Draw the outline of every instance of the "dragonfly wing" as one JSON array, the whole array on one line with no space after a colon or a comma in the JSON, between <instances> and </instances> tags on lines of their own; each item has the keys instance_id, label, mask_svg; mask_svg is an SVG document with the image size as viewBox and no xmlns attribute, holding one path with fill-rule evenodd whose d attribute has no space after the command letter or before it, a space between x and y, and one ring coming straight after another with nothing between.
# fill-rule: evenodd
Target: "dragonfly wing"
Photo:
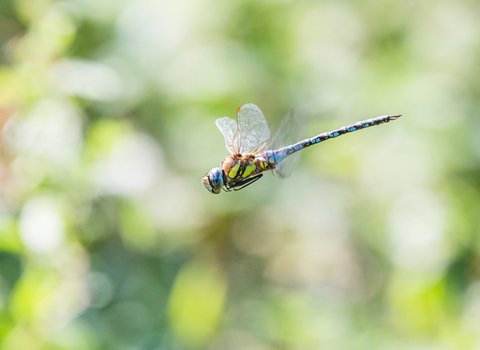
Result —
<instances>
[{"instance_id":1,"label":"dragonfly wing","mask_svg":"<svg viewBox=\"0 0 480 350\"><path fill-rule=\"evenodd\" d=\"M270 149L278 149L295 143L303 138L305 128L304 115L297 109L292 108L277 128L271 140ZM301 152L296 152L279 163L275 169L273 169L273 174L278 177L285 178L291 175L299 160Z\"/></svg>"},{"instance_id":2,"label":"dragonfly wing","mask_svg":"<svg viewBox=\"0 0 480 350\"><path fill-rule=\"evenodd\" d=\"M233 148L234 146L233 140L234 141L237 130L237 122L234 120L228 117L224 117L216 120L216 124L217 126L224 136L226 146L230 153L233 154L235 153Z\"/></svg>"},{"instance_id":3,"label":"dragonfly wing","mask_svg":"<svg viewBox=\"0 0 480 350\"><path fill-rule=\"evenodd\" d=\"M251 153L257 151L259 147L269 139L270 135L270 130L261 110L255 104L247 104L240 107L237 112L237 133L234 139L234 149L239 153Z\"/></svg>"}]
</instances>

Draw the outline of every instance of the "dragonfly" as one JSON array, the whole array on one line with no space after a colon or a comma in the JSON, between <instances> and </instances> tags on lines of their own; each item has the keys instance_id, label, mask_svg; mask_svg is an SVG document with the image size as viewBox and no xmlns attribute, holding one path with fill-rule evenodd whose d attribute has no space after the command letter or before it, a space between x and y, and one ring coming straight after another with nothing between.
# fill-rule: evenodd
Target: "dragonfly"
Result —
<instances>
[{"instance_id":1,"label":"dragonfly","mask_svg":"<svg viewBox=\"0 0 480 350\"><path fill-rule=\"evenodd\" d=\"M236 121L228 117L216 119L216 125L224 136L226 146L231 155L225 158L219 167L213 167L202 179L202 183L207 190L214 194L219 194L222 189L227 192L240 190L252 184L261 178L264 172L271 170L275 176L286 178L291 174L298 160L299 151L303 149L327 140L336 138L342 135L373 126L383 124L397 119L402 115L385 115L365 120L308 138L298 142L290 144L290 140L296 137L300 138L302 129L296 116L295 109L291 109L274 133L271 135L269 127L261 110L254 104L249 103L238 108Z\"/></svg>"}]
</instances>

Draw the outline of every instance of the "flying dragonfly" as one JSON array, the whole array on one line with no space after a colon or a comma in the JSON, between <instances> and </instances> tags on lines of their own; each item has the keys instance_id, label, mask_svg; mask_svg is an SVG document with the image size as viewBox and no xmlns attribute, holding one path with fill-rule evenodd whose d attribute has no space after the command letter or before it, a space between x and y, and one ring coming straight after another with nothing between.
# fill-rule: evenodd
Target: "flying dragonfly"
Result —
<instances>
[{"instance_id":1,"label":"flying dragonfly","mask_svg":"<svg viewBox=\"0 0 480 350\"><path fill-rule=\"evenodd\" d=\"M319 143L348 133L389 122L397 119L402 115L386 115L369 119L328 132L292 144L285 142L293 137L300 137L301 128L299 126L293 109L288 113L272 136L262 112L255 104L246 104L237 109L237 121L227 117L217 119L216 124L222 133L225 139L226 146L231 155L225 158L219 167L212 168L202 179L202 183L208 191L214 194L219 194L222 189L227 192L240 190L260 179L265 171L272 170L274 175L284 178L289 176L297 163L300 150Z\"/></svg>"}]
</instances>

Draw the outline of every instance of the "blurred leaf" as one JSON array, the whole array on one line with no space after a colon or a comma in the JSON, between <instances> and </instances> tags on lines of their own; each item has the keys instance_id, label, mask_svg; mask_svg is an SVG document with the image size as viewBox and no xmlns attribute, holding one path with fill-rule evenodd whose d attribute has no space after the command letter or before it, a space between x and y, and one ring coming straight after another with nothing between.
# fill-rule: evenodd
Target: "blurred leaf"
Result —
<instances>
[{"instance_id":1,"label":"blurred leaf","mask_svg":"<svg viewBox=\"0 0 480 350\"><path fill-rule=\"evenodd\" d=\"M18 322L31 322L43 317L43 314L54 296L54 292L58 289L59 281L58 276L56 276L50 272L31 268L26 270L17 284L13 292L11 306L13 315Z\"/></svg>"},{"instance_id":2,"label":"blurred leaf","mask_svg":"<svg viewBox=\"0 0 480 350\"><path fill-rule=\"evenodd\" d=\"M22 250L23 246L20 239L18 229L18 219L6 216L2 216L4 217L0 217L0 250L18 252Z\"/></svg>"},{"instance_id":3,"label":"blurred leaf","mask_svg":"<svg viewBox=\"0 0 480 350\"><path fill-rule=\"evenodd\" d=\"M212 337L219 326L223 311L227 287L225 279L215 266L204 262L193 261L183 267L178 274L171 292L168 311L170 324L175 334L180 341L185 344L194 347L200 347L211 337Z\"/></svg>"},{"instance_id":4,"label":"blurred leaf","mask_svg":"<svg viewBox=\"0 0 480 350\"><path fill-rule=\"evenodd\" d=\"M91 124L86 137L86 147L85 152L89 160L94 161L100 160L108 156L114 148L116 143L120 140L120 138L127 135L132 132L132 129L128 122L124 120L112 119L100 119Z\"/></svg>"},{"instance_id":5,"label":"blurred leaf","mask_svg":"<svg viewBox=\"0 0 480 350\"><path fill-rule=\"evenodd\" d=\"M392 322L397 325L409 335L431 335L436 332L446 319L444 311L445 293L444 281L438 281L418 280L418 277L411 276L407 273L403 273L398 275L390 290L390 295L392 306Z\"/></svg>"},{"instance_id":6,"label":"blurred leaf","mask_svg":"<svg viewBox=\"0 0 480 350\"><path fill-rule=\"evenodd\" d=\"M148 212L146 208L144 209L133 203L127 202L123 202L120 210L121 216L122 230L122 234L125 244L141 251L150 252L157 249L157 229L152 217Z\"/></svg>"}]
</instances>

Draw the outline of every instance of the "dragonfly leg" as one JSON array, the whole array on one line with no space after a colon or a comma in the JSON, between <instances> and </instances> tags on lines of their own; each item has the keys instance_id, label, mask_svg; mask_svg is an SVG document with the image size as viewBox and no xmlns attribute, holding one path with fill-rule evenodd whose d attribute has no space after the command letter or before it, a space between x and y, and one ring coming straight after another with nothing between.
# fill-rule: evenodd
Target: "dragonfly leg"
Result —
<instances>
[{"instance_id":1,"label":"dragonfly leg","mask_svg":"<svg viewBox=\"0 0 480 350\"><path fill-rule=\"evenodd\" d=\"M222 168L222 174L223 184L222 189L226 192L230 192L231 190L227 187L226 183L227 185L227 178L224 170Z\"/></svg>"},{"instance_id":2,"label":"dragonfly leg","mask_svg":"<svg viewBox=\"0 0 480 350\"><path fill-rule=\"evenodd\" d=\"M254 177L248 178L238 183L231 187L234 191L237 191L242 189L250 185L259 179L263 176L263 174L259 174L255 176Z\"/></svg>"}]
</instances>

